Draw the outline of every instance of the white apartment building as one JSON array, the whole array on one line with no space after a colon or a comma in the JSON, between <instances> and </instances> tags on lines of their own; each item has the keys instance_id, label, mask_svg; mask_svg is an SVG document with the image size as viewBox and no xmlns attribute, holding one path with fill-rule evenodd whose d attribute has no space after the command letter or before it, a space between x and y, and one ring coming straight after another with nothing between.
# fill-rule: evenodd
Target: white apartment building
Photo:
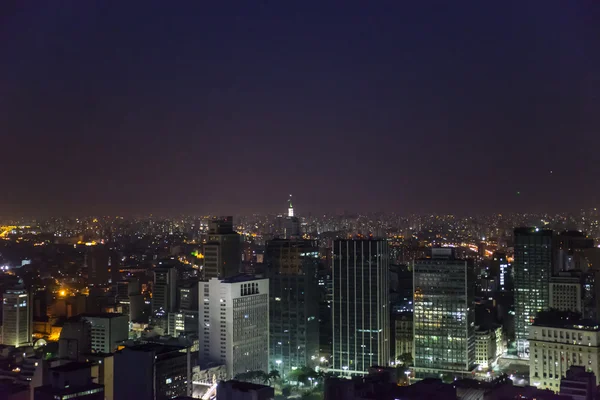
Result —
<instances>
[{"instance_id":1,"label":"white apartment building","mask_svg":"<svg viewBox=\"0 0 600 400\"><path fill-rule=\"evenodd\" d=\"M91 347L93 352L98 353L112 353L116 351L119 345L128 339L129 327L129 316L116 313L100 313L98 314L83 314L81 318L87 320L91 325Z\"/></svg>"},{"instance_id":2,"label":"white apartment building","mask_svg":"<svg viewBox=\"0 0 600 400\"><path fill-rule=\"evenodd\" d=\"M232 379L238 374L250 371L260 370L268 372L269 364L268 356L269 352L269 279L257 279L251 276L240 275L225 279L213 278L208 281L199 282L199 317L200 361L204 364L208 362L226 365L228 379Z\"/></svg>"},{"instance_id":3,"label":"white apartment building","mask_svg":"<svg viewBox=\"0 0 600 400\"><path fill-rule=\"evenodd\" d=\"M530 384L542 389L549 389L558 393L560 386L561 378L565 377L568 369L572 366L583 366L586 371L595 373L596 379L596 385L600 384L600 327L597 323L588 324L583 321L572 321L562 324L548 324L534 323L530 328L529 338L530 344Z\"/></svg>"}]
</instances>

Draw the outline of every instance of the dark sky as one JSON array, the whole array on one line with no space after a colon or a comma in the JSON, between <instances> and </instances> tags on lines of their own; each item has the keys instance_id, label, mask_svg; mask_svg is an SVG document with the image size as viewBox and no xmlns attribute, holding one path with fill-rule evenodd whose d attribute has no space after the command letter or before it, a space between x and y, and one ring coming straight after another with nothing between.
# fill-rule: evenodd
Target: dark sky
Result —
<instances>
[{"instance_id":1,"label":"dark sky","mask_svg":"<svg viewBox=\"0 0 600 400\"><path fill-rule=\"evenodd\" d=\"M0 215L19 214L240 213L281 211L288 194L293 192L299 212L361 211L436 212L558 211L598 205L600 165L600 3L596 1L354 1L91 1L35 1L5 0L0 2Z\"/></svg>"}]
</instances>

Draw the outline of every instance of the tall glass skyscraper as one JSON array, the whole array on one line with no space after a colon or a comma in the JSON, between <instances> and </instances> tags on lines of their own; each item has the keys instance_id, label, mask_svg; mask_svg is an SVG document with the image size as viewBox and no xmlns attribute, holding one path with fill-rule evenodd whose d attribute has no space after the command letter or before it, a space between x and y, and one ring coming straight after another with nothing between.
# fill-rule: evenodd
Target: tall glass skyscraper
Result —
<instances>
[{"instance_id":1,"label":"tall glass skyscraper","mask_svg":"<svg viewBox=\"0 0 600 400\"><path fill-rule=\"evenodd\" d=\"M331 372L342 374L366 374L368 368L375 365L382 366L388 365L390 358L390 327L388 246L386 240L335 240L333 248L332 288L332 326L333 332Z\"/></svg>"},{"instance_id":2,"label":"tall glass skyscraper","mask_svg":"<svg viewBox=\"0 0 600 400\"><path fill-rule=\"evenodd\" d=\"M514 262L515 318L515 334L518 356L522 358L529 358L529 352L528 331L537 313L549 307L549 283L553 268L553 255L552 251L553 237L553 231L536 228L517 228L514 232Z\"/></svg>"},{"instance_id":3,"label":"tall glass skyscraper","mask_svg":"<svg viewBox=\"0 0 600 400\"><path fill-rule=\"evenodd\" d=\"M413 318L414 336L415 370L420 376L436 375L447 373L465 374L472 370L475 364L475 333L473 299L474 301L474 286L467 261L454 258L453 248L433 248L432 257L415 261L413 273L414 301L414 314Z\"/></svg>"},{"instance_id":4,"label":"tall glass skyscraper","mask_svg":"<svg viewBox=\"0 0 600 400\"><path fill-rule=\"evenodd\" d=\"M319 288L317 278L317 270L319 262L319 254L317 245L313 241L298 239L275 239L267 242L265 257L267 277L269 278L269 288L270 304L269 308L270 348L270 368L279 370L282 375L289 373L292 369L306 366L313 367L317 365L319 357Z\"/></svg>"}]
</instances>

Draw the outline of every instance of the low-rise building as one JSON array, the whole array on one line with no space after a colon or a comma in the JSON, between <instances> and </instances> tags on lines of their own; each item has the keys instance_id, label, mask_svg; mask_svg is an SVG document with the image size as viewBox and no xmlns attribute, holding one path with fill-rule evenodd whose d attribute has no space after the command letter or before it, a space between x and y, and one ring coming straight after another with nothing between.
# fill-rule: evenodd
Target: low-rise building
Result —
<instances>
[{"instance_id":1,"label":"low-rise building","mask_svg":"<svg viewBox=\"0 0 600 400\"><path fill-rule=\"evenodd\" d=\"M395 360L400 360L404 354L410 354L414 360L413 343L413 312L405 312L395 316Z\"/></svg>"},{"instance_id":2,"label":"low-rise building","mask_svg":"<svg viewBox=\"0 0 600 400\"><path fill-rule=\"evenodd\" d=\"M574 400L593 400L595 397L596 381L596 377L594 373L585 371L585 367L572 366L567 372L566 377L562 378L560 386L560 390L559 394L569 396Z\"/></svg>"}]
</instances>

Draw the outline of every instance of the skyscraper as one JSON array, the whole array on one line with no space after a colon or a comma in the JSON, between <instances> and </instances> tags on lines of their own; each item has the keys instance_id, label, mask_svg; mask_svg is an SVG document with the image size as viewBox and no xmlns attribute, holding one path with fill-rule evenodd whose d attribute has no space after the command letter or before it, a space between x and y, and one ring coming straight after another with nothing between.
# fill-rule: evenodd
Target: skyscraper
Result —
<instances>
[{"instance_id":1,"label":"skyscraper","mask_svg":"<svg viewBox=\"0 0 600 400\"><path fill-rule=\"evenodd\" d=\"M30 344L32 340L32 310L30 302L30 296L26 290L18 289L8 289L4 291L3 300L2 337L2 344L18 347Z\"/></svg>"},{"instance_id":2,"label":"skyscraper","mask_svg":"<svg viewBox=\"0 0 600 400\"><path fill-rule=\"evenodd\" d=\"M515 337L517 344L517 355L522 358L529 358L528 331L537 313L549 307L549 284L553 269L553 255L552 251L553 237L553 231L536 228L517 228L514 232L514 276L515 298Z\"/></svg>"},{"instance_id":3,"label":"skyscraper","mask_svg":"<svg viewBox=\"0 0 600 400\"><path fill-rule=\"evenodd\" d=\"M109 278L109 250L103 245L95 245L93 246L87 247L84 262L87 270L89 286L100 286L108 284Z\"/></svg>"},{"instance_id":4,"label":"skyscraper","mask_svg":"<svg viewBox=\"0 0 600 400\"><path fill-rule=\"evenodd\" d=\"M206 244L204 246L204 279L219 278L226 278L239 274L241 265L241 257L242 251L240 235L233 230L233 218L230 216L222 219L214 220L209 223L209 232Z\"/></svg>"},{"instance_id":5,"label":"skyscraper","mask_svg":"<svg viewBox=\"0 0 600 400\"><path fill-rule=\"evenodd\" d=\"M388 246L386 240L335 240L333 250L332 287L332 326L333 332L332 355L332 372L343 374L366 374L369 367L374 365L387 366L390 360L390 332L389 285Z\"/></svg>"},{"instance_id":6,"label":"skyscraper","mask_svg":"<svg viewBox=\"0 0 600 400\"><path fill-rule=\"evenodd\" d=\"M317 271L319 260L319 253L315 243L307 240L297 240L275 239L267 243L265 255L267 276L269 280L269 292L270 300L269 315L270 337L270 359L271 369L277 369L283 374L288 373L291 369L306 366L314 367L317 363L319 352L319 303L320 297L317 276Z\"/></svg>"},{"instance_id":7,"label":"skyscraper","mask_svg":"<svg viewBox=\"0 0 600 400\"><path fill-rule=\"evenodd\" d=\"M251 276L239 275L234 277L223 279L213 278L207 282L199 282L199 347L200 359L204 362L208 362L224 364L227 369L227 377L230 379L241 373L259 370L268 372L269 326L269 285L267 279L257 279Z\"/></svg>"},{"instance_id":8,"label":"skyscraper","mask_svg":"<svg viewBox=\"0 0 600 400\"><path fill-rule=\"evenodd\" d=\"M152 317L160 319L167 319L167 313L175 311L177 300L177 271L175 267L171 266L164 266L160 265L154 269L154 279L152 297Z\"/></svg>"},{"instance_id":9,"label":"skyscraper","mask_svg":"<svg viewBox=\"0 0 600 400\"><path fill-rule=\"evenodd\" d=\"M415 260L413 273L414 301L414 364L417 374L424 376L445 373L464 375L473 369L475 362L475 331L473 302L474 298L474 283L469 279L470 273L468 264L466 260L455 259L452 248L433 248L431 258Z\"/></svg>"}]
</instances>

